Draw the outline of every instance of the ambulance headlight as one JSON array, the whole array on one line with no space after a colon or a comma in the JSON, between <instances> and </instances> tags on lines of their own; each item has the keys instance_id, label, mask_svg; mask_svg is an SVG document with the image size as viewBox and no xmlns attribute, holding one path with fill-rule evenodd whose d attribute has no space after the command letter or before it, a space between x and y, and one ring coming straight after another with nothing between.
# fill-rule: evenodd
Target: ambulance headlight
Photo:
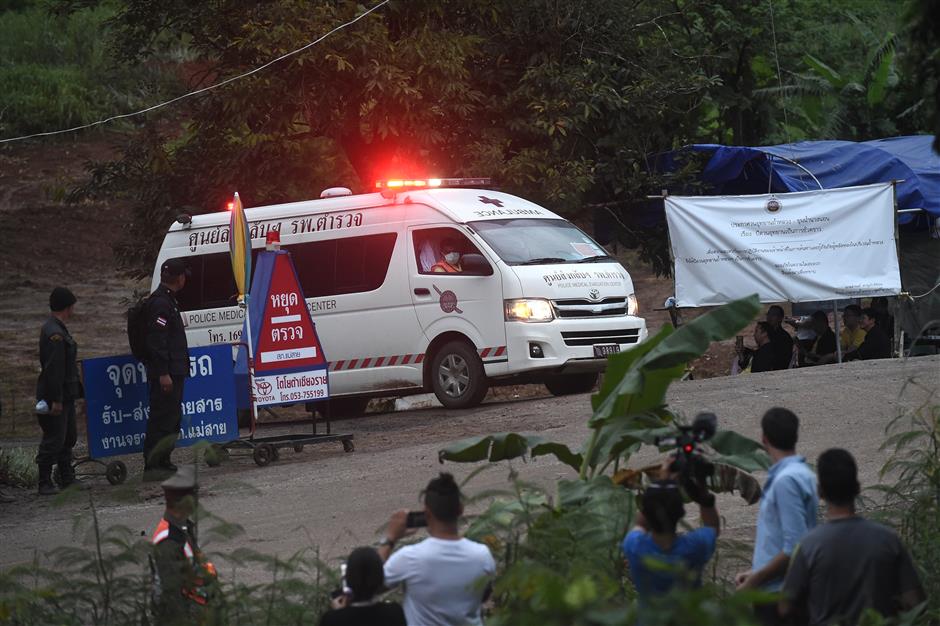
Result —
<instances>
[{"instance_id":1,"label":"ambulance headlight","mask_svg":"<svg viewBox=\"0 0 940 626\"><path fill-rule=\"evenodd\" d=\"M639 308L637 299L634 293L630 293L627 299L627 314L631 316L636 316L639 312Z\"/></svg>"},{"instance_id":2,"label":"ambulance headlight","mask_svg":"<svg viewBox=\"0 0 940 626\"><path fill-rule=\"evenodd\" d=\"M513 299L504 301L505 317L506 321L537 322L547 322L554 319L554 315L551 303L547 300L543 299Z\"/></svg>"}]
</instances>

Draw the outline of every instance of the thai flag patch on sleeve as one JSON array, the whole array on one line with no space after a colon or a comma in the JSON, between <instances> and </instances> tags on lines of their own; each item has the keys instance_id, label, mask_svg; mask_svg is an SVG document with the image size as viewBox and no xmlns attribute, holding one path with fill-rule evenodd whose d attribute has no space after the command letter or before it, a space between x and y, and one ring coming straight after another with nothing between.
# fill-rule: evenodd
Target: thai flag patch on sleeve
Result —
<instances>
[{"instance_id":1,"label":"thai flag patch on sleeve","mask_svg":"<svg viewBox=\"0 0 940 626\"><path fill-rule=\"evenodd\" d=\"M167 324L167 319L161 316L158 316L155 321L158 326L165 327Z\"/></svg>"}]
</instances>

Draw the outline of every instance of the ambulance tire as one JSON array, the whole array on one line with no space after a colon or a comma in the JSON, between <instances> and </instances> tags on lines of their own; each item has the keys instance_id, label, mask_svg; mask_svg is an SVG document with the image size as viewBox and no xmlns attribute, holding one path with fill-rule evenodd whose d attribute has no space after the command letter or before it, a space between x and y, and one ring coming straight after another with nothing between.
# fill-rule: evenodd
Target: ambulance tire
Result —
<instances>
[{"instance_id":1,"label":"ambulance tire","mask_svg":"<svg viewBox=\"0 0 940 626\"><path fill-rule=\"evenodd\" d=\"M457 340L444 344L433 356L429 372L431 388L443 406L452 409L472 408L480 404L488 391L489 383L486 377L482 362L476 350L466 342Z\"/></svg>"},{"instance_id":2,"label":"ambulance tire","mask_svg":"<svg viewBox=\"0 0 940 626\"><path fill-rule=\"evenodd\" d=\"M597 383L599 376L597 373L583 373L579 374L558 375L554 376L546 380L544 384L549 391L555 396L562 396L590 392Z\"/></svg>"}]
</instances>

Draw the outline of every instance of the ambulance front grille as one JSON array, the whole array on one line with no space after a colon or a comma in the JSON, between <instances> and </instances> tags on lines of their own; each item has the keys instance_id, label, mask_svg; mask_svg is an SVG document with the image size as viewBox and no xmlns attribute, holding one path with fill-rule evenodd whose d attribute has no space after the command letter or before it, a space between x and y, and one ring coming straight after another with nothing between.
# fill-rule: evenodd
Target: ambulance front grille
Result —
<instances>
[{"instance_id":1,"label":"ambulance front grille","mask_svg":"<svg viewBox=\"0 0 940 626\"><path fill-rule=\"evenodd\" d=\"M606 330L578 331L565 331L561 332L562 337L566 345L571 346L592 346L598 344L632 344L638 342L639 329L634 328L632 329Z\"/></svg>"},{"instance_id":2,"label":"ambulance front grille","mask_svg":"<svg viewBox=\"0 0 940 626\"><path fill-rule=\"evenodd\" d=\"M593 301L585 299L566 299L553 301L558 318L589 318L627 315L627 299L623 297L610 297L599 301Z\"/></svg>"}]
</instances>

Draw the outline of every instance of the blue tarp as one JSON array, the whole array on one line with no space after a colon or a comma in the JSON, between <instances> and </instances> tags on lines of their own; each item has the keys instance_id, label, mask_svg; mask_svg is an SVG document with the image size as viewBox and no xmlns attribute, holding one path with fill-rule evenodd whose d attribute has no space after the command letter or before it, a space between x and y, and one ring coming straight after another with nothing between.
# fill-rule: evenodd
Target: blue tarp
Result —
<instances>
[{"instance_id":1,"label":"blue tarp","mask_svg":"<svg viewBox=\"0 0 940 626\"><path fill-rule=\"evenodd\" d=\"M713 195L740 195L810 190L820 188L807 172L783 158L798 163L815 177L824 188L844 187L896 180L903 180L897 187L898 209L925 209L933 218L940 217L940 156L932 151L933 136L921 135L890 138L861 142L839 141L806 141L775 146L753 147L726 146L715 144L693 144L689 149L713 154L701 175L702 181L711 185ZM924 213L901 213L898 220L902 225L911 222ZM768 154L781 158L767 158Z\"/></svg>"}]
</instances>

